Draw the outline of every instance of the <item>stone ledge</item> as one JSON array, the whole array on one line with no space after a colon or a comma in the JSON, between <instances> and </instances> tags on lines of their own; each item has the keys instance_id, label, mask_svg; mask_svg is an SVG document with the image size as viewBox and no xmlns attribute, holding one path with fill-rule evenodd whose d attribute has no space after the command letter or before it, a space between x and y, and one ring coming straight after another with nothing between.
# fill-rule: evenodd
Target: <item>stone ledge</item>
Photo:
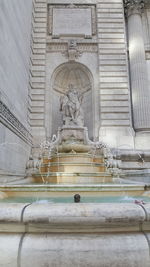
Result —
<instances>
[{"instance_id":1,"label":"stone ledge","mask_svg":"<svg viewBox=\"0 0 150 267\"><path fill-rule=\"evenodd\" d=\"M116 235L116 233L109 233L111 234L103 233L99 234L95 233L91 234L85 233L68 234L64 233L49 233L45 232L40 234L31 233L27 233L23 235L11 233L0 234L0 248L1 254L0 261L0 265L4 267L32 267L52 266L59 267L72 267L76 266L85 267L89 266L92 267L108 267L112 266L121 267L149 267L150 260L149 251L150 234L141 233L121 233Z\"/></svg>"},{"instance_id":2,"label":"stone ledge","mask_svg":"<svg viewBox=\"0 0 150 267\"><path fill-rule=\"evenodd\" d=\"M15 230L17 232L55 232L90 232L123 232L121 231L129 232L140 231L144 229L150 230L150 204L143 205L129 204L123 204L119 203L111 204L94 204L88 203L80 204L74 203L64 204L66 203L58 204L49 204L45 203L43 204L35 203L31 204L27 203L26 204L12 203L0 203L0 231L3 231L5 228L5 232L10 231L12 223L12 232L15 224L20 225L17 231L17 227ZM24 224L27 227L23 227Z\"/></svg>"}]
</instances>

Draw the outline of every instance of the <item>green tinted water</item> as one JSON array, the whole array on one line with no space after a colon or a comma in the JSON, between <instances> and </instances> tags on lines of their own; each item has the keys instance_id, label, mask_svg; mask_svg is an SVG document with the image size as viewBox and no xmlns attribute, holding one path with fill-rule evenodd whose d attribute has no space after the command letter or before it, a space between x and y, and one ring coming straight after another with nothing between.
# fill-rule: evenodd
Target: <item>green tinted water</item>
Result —
<instances>
[{"instance_id":1,"label":"green tinted water","mask_svg":"<svg viewBox=\"0 0 150 267\"><path fill-rule=\"evenodd\" d=\"M81 194L81 203L134 203L136 199L137 200L142 200L147 203L150 202L150 197L136 196L132 197L124 196L110 196L102 197L93 197L83 196L83 198ZM72 203L74 202L74 198L73 196L71 197L49 197L43 198L37 197L39 198L33 197L13 197L7 198L0 200L0 202L7 203L48 203Z\"/></svg>"}]
</instances>

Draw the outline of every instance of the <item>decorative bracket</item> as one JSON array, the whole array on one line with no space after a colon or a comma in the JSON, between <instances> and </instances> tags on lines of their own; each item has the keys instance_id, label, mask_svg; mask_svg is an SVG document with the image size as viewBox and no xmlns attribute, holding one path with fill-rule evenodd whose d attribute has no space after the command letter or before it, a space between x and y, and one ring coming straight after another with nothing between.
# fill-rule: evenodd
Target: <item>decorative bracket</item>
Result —
<instances>
[{"instance_id":1,"label":"decorative bracket","mask_svg":"<svg viewBox=\"0 0 150 267\"><path fill-rule=\"evenodd\" d=\"M82 52L79 51L77 47L77 42L74 40L70 40L68 44L68 48L67 51L63 52L63 55L69 59L69 61L74 61L83 54L82 53Z\"/></svg>"}]
</instances>

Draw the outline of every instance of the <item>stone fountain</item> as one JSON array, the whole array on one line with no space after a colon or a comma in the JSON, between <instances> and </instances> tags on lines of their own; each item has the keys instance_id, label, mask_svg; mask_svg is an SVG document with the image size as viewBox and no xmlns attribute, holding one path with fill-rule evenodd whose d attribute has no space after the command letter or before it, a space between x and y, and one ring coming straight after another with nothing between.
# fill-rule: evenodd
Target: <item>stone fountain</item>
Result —
<instances>
[{"instance_id":1,"label":"stone fountain","mask_svg":"<svg viewBox=\"0 0 150 267\"><path fill-rule=\"evenodd\" d=\"M93 142L89 139L88 134L88 129L84 126L84 122L82 106L83 95L79 95L78 91L70 84L68 92L60 98L60 109L62 116L63 126L60 128L58 130L57 136L53 136L52 141L45 141L41 144L42 154L42 159L40 163L38 172L34 173L33 178L35 182L41 182L41 180L51 184L100 184L105 183L112 182L113 175L110 172L106 166L110 165L110 161L113 168L113 160L111 152L109 148L104 143L100 142Z\"/></svg>"},{"instance_id":2,"label":"stone fountain","mask_svg":"<svg viewBox=\"0 0 150 267\"><path fill-rule=\"evenodd\" d=\"M95 267L150 267L150 204L140 201L129 203L86 203L82 202L82 196L114 196L124 194L128 196L142 196L144 193L144 184L135 183L131 184L123 183L119 176L118 162L114 160L112 152L103 142L93 142L88 137L88 131L84 124L82 108L82 98L71 84L66 95L62 96L60 102L60 110L62 114L63 125L58 130L57 136L53 136L52 140L47 140L41 143L41 148L42 152L38 161L34 161L31 157L28 164L28 174L34 169L29 181L33 184L15 185L1 185L0 189L4 197L11 196L40 196L44 197L51 196L55 198L59 196L73 196L77 194L81 196L81 203L26 203L1 203L0 208L0 252L1 250L0 266L9 267L30 267L28 266L47 267L53 266L60 267L66 266Z\"/></svg>"}]
</instances>

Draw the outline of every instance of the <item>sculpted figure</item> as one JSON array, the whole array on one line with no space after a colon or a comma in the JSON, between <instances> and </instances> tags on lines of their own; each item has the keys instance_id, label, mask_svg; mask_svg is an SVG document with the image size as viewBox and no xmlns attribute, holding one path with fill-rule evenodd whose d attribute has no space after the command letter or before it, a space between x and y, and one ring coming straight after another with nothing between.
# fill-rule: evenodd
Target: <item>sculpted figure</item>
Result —
<instances>
[{"instance_id":1,"label":"sculpted figure","mask_svg":"<svg viewBox=\"0 0 150 267\"><path fill-rule=\"evenodd\" d=\"M60 99L60 110L62 113L63 121L63 125L68 126L82 126L84 125L83 116L83 111L81 106L82 104L83 97L81 94L80 96L77 90L76 90L72 84L71 85L70 83L68 92L63 96Z\"/></svg>"}]
</instances>

